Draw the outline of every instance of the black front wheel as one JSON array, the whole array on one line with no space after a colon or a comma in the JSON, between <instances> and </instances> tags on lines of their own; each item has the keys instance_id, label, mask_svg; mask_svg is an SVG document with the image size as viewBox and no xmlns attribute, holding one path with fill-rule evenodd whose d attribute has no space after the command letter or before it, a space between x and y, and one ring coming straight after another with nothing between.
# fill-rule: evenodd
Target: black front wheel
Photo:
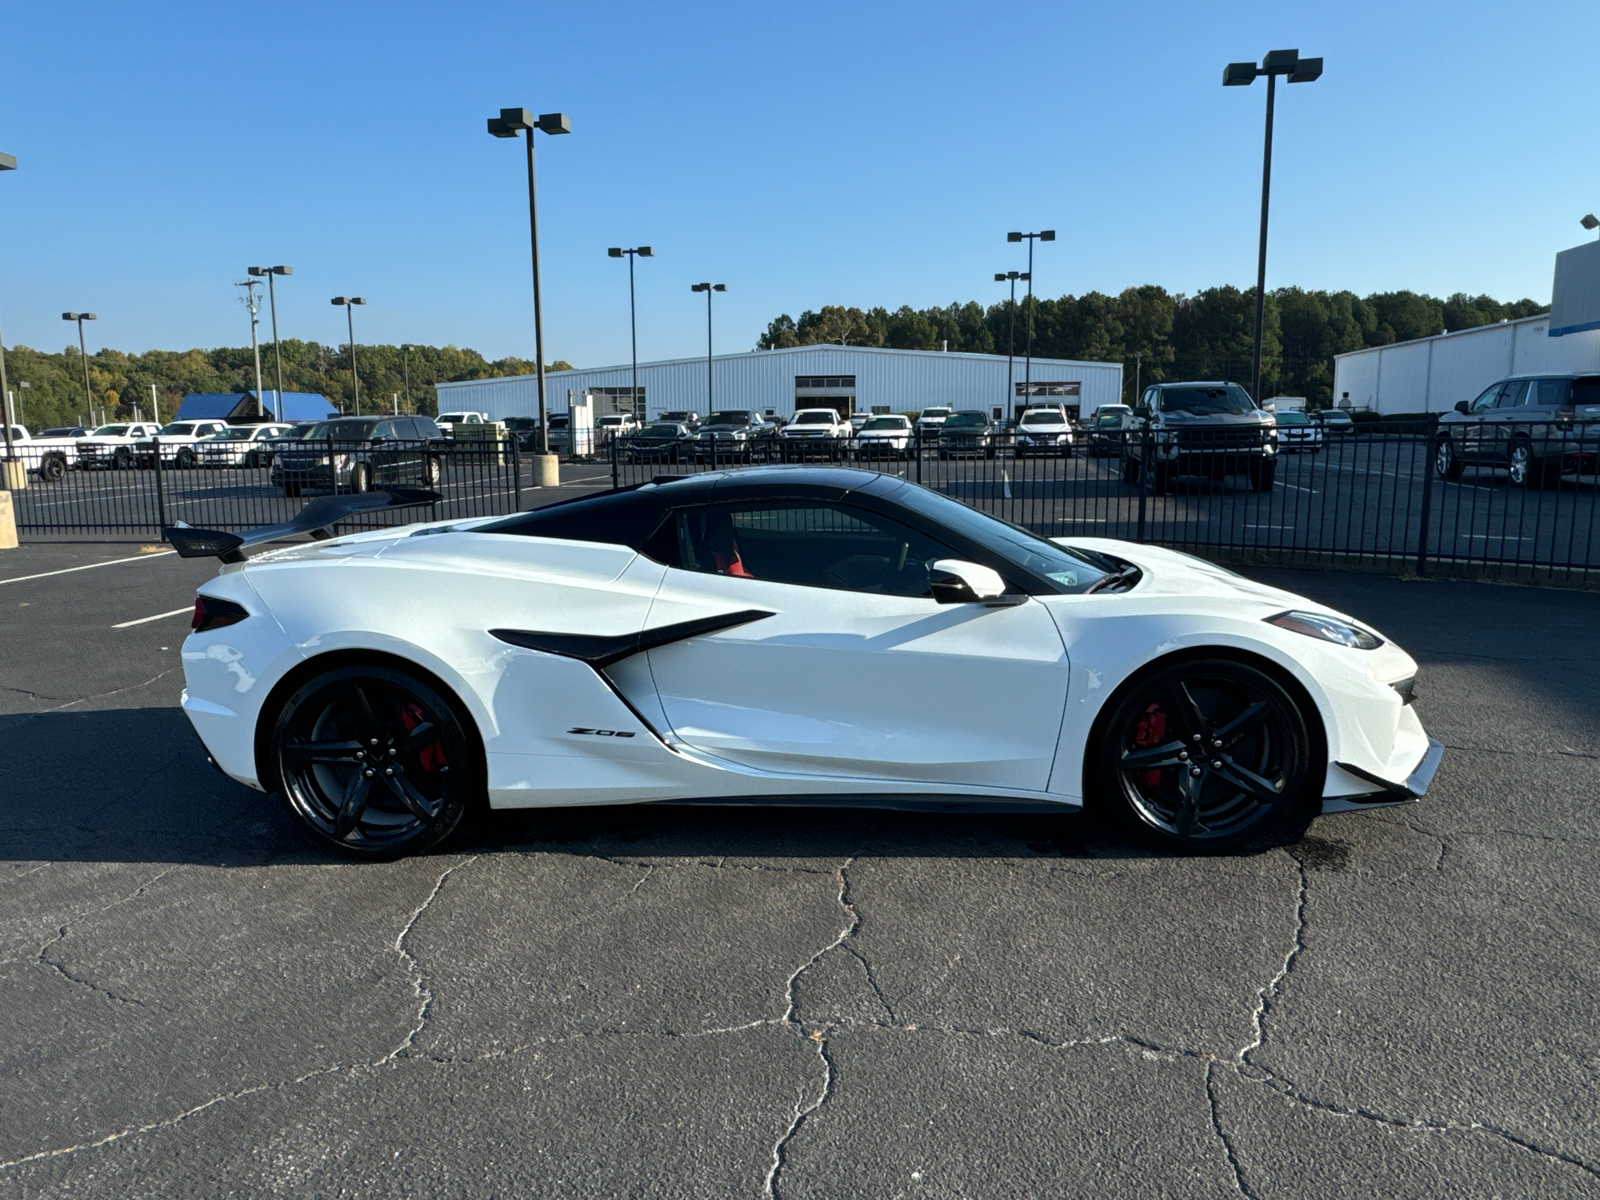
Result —
<instances>
[{"instance_id":1,"label":"black front wheel","mask_svg":"<svg viewBox=\"0 0 1600 1200\"><path fill-rule=\"evenodd\" d=\"M374 664L339 667L322 673L297 689L281 710L270 735L271 764L290 812L317 840L355 858L389 858L433 850L458 830L484 799L481 759L454 704L421 679L399 670Z\"/></svg>"},{"instance_id":2,"label":"black front wheel","mask_svg":"<svg viewBox=\"0 0 1600 1200\"><path fill-rule=\"evenodd\" d=\"M1253 666L1226 658L1179 662L1137 681L1115 704L1100 738L1093 803L1104 805L1124 825L1153 843L1173 850L1228 852L1281 837L1314 814L1319 773L1313 760L1315 741L1299 704L1274 677Z\"/></svg>"}]
</instances>

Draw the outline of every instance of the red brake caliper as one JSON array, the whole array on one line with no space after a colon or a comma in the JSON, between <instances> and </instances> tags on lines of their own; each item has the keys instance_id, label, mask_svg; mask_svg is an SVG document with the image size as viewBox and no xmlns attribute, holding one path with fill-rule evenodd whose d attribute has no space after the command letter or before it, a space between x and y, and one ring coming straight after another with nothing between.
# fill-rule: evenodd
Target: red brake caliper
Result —
<instances>
[{"instance_id":1,"label":"red brake caliper","mask_svg":"<svg viewBox=\"0 0 1600 1200\"><path fill-rule=\"evenodd\" d=\"M1137 723L1134 740L1135 746L1141 749L1146 749L1160 744L1166 740L1167 717L1158 701L1150 704ZM1140 786L1153 789L1159 785L1161 774L1160 769L1154 769L1143 773L1140 779Z\"/></svg>"},{"instance_id":2,"label":"red brake caliper","mask_svg":"<svg viewBox=\"0 0 1600 1200\"><path fill-rule=\"evenodd\" d=\"M438 739L419 749L417 756L419 765L424 771L431 772L444 765L446 760L444 748ZM401 719L408 732L424 722L424 716L419 706L412 704L404 704L401 709Z\"/></svg>"}]
</instances>

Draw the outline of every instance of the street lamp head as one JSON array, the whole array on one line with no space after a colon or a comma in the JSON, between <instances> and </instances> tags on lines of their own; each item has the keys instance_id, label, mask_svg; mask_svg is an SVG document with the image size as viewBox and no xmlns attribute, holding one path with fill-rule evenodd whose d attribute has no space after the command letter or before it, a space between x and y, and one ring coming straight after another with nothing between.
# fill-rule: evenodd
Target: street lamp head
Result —
<instances>
[{"instance_id":1,"label":"street lamp head","mask_svg":"<svg viewBox=\"0 0 1600 1200\"><path fill-rule=\"evenodd\" d=\"M696 292L702 292L710 290L712 285L706 282L704 282L691 285L691 291Z\"/></svg>"},{"instance_id":2,"label":"street lamp head","mask_svg":"<svg viewBox=\"0 0 1600 1200\"><path fill-rule=\"evenodd\" d=\"M1004 282L1008 280L1008 273L995 273L994 278L996 282Z\"/></svg>"},{"instance_id":3,"label":"street lamp head","mask_svg":"<svg viewBox=\"0 0 1600 1200\"><path fill-rule=\"evenodd\" d=\"M74 321L79 318L79 314L74 312L65 312L61 314L64 321Z\"/></svg>"},{"instance_id":4,"label":"street lamp head","mask_svg":"<svg viewBox=\"0 0 1600 1200\"><path fill-rule=\"evenodd\" d=\"M347 305L349 302L349 298L342 296L331 298L331 304L337 306Z\"/></svg>"},{"instance_id":5,"label":"street lamp head","mask_svg":"<svg viewBox=\"0 0 1600 1200\"><path fill-rule=\"evenodd\" d=\"M486 123L489 134L498 138L513 138L517 136L517 131L501 118L489 118Z\"/></svg>"},{"instance_id":6,"label":"street lamp head","mask_svg":"<svg viewBox=\"0 0 1600 1200\"><path fill-rule=\"evenodd\" d=\"M572 129L570 118L564 113L540 114L537 121L537 127L548 135L554 135L569 134Z\"/></svg>"},{"instance_id":7,"label":"street lamp head","mask_svg":"<svg viewBox=\"0 0 1600 1200\"><path fill-rule=\"evenodd\" d=\"M649 246L642 246L637 248L636 253L642 257L653 257L653 249Z\"/></svg>"},{"instance_id":8,"label":"street lamp head","mask_svg":"<svg viewBox=\"0 0 1600 1200\"><path fill-rule=\"evenodd\" d=\"M1031 281L1031 272L1019 272L1016 277L1022 281Z\"/></svg>"},{"instance_id":9,"label":"street lamp head","mask_svg":"<svg viewBox=\"0 0 1600 1200\"><path fill-rule=\"evenodd\" d=\"M1282 73L1286 74L1294 69L1299 59L1298 49L1269 51L1264 57L1261 66L1262 73L1278 74Z\"/></svg>"},{"instance_id":10,"label":"street lamp head","mask_svg":"<svg viewBox=\"0 0 1600 1200\"><path fill-rule=\"evenodd\" d=\"M1007 232L1007 241L1014 243L1021 242L1023 239L1023 234L1020 232Z\"/></svg>"},{"instance_id":11,"label":"street lamp head","mask_svg":"<svg viewBox=\"0 0 1600 1200\"><path fill-rule=\"evenodd\" d=\"M1584 216L1580 221L1581 226L1587 230L1594 230L1600 227L1600 219L1591 213Z\"/></svg>"},{"instance_id":12,"label":"street lamp head","mask_svg":"<svg viewBox=\"0 0 1600 1200\"><path fill-rule=\"evenodd\" d=\"M1238 62L1227 64L1224 71L1223 86L1240 86L1252 84L1258 73L1256 65L1252 62Z\"/></svg>"},{"instance_id":13,"label":"street lamp head","mask_svg":"<svg viewBox=\"0 0 1600 1200\"><path fill-rule=\"evenodd\" d=\"M1041 241L1052 241L1056 240L1056 234L1054 230L1047 230L1041 232L1038 236Z\"/></svg>"},{"instance_id":14,"label":"street lamp head","mask_svg":"<svg viewBox=\"0 0 1600 1200\"><path fill-rule=\"evenodd\" d=\"M365 298L359 297L352 297L350 301L351 305L365 305L367 302Z\"/></svg>"},{"instance_id":15,"label":"street lamp head","mask_svg":"<svg viewBox=\"0 0 1600 1200\"><path fill-rule=\"evenodd\" d=\"M1287 82L1292 83L1308 82L1317 80L1323 72L1323 59L1317 58L1298 59L1293 70L1289 73Z\"/></svg>"},{"instance_id":16,"label":"street lamp head","mask_svg":"<svg viewBox=\"0 0 1600 1200\"><path fill-rule=\"evenodd\" d=\"M619 258L623 257L624 253L623 249L619 247L613 247L608 249L608 256L615 258Z\"/></svg>"},{"instance_id":17,"label":"street lamp head","mask_svg":"<svg viewBox=\"0 0 1600 1200\"><path fill-rule=\"evenodd\" d=\"M247 275L254 277L261 277L267 275L270 269L263 267L252 266L247 268Z\"/></svg>"},{"instance_id":18,"label":"street lamp head","mask_svg":"<svg viewBox=\"0 0 1600 1200\"><path fill-rule=\"evenodd\" d=\"M293 271L292 267L285 265L278 265L270 268L271 273L276 275L283 276L293 275Z\"/></svg>"},{"instance_id":19,"label":"street lamp head","mask_svg":"<svg viewBox=\"0 0 1600 1200\"><path fill-rule=\"evenodd\" d=\"M535 118L528 110L521 108L501 108L499 116L500 121L513 133L532 128L536 125Z\"/></svg>"},{"instance_id":20,"label":"street lamp head","mask_svg":"<svg viewBox=\"0 0 1600 1200\"><path fill-rule=\"evenodd\" d=\"M17 165L15 157L9 154L0 153L0 170L15 170Z\"/></svg>"},{"instance_id":21,"label":"street lamp head","mask_svg":"<svg viewBox=\"0 0 1600 1200\"><path fill-rule=\"evenodd\" d=\"M714 285L712 290L719 292L726 292L727 289L725 284L719 283Z\"/></svg>"}]
</instances>

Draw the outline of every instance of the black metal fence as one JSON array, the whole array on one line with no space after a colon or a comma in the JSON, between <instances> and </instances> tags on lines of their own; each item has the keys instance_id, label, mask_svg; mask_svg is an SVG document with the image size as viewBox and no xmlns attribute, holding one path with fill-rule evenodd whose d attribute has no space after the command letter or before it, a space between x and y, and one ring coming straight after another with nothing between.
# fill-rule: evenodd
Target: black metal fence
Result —
<instances>
[{"instance_id":1,"label":"black metal fence","mask_svg":"<svg viewBox=\"0 0 1600 1200\"><path fill-rule=\"evenodd\" d=\"M708 449L621 439L581 479L588 484L628 485L655 477L774 462L839 462L902 476L1049 536L1105 536L1177 547L1231 562L1378 568L1422 573L1444 568L1503 578L1600 582L1600 422L1435 420L1341 434L1317 428L1312 442L1243 448L1115 430L1075 431L1071 448L1020 445L1009 430L957 445L949 440L790 442L766 439ZM313 495L404 486L431 487L443 496L434 506L373 513L351 522L353 527L509 513L539 501L515 438L497 441L301 442L240 454L199 443L148 447L135 454L33 475L12 499L23 535L117 532L156 535L165 524L236 530L286 521Z\"/></svg>"},{"instance_id":2,"label":"black metal fence","mask_svg":"<svg viewBox=\"0 0 1600 1200\"><path fill-rule=\"evenodd\" d=\"M250 443L203 442L160 445L159 439L125 455L101 454L96 461L73 462L66 470L34 471L28 488L13 493L14 511L20 535L111 532L159 534L160 528L182 522L196 527L235 530L288 521L312 496L379 490L389 486L429 488L443 497L429 508L406 508L365 514L350 523L356 527L509 513L522 508L526 483L516 441L301 441L274 448L252 448Z\"/></svg>"},{"instance_id":3,"label":"black metal fence","mask_svg":"<svg viewBox=\"0 0 1600 1200\"><path fill-rule=\"evenodd\" d=\"M1048 536L1107 537L1161 544L1235 562L1377 568L1421 573L1444 567L1495 577L1600 581L1599 422L1443 422L1434 420L1338 434L1313 426L1298 444L1282 442L1271 431L1253 447L1206 441L1203 433L1164 441L1154 432L1075 430L1071 448L1020 447L1012 431L972 438L961 446L913 435L903 444L749 442L712 451L690 443L674 446L617 444L612 469L619 485L664 475L776 462L834 462L893 473Z\"/></svg>"}]
</instances>

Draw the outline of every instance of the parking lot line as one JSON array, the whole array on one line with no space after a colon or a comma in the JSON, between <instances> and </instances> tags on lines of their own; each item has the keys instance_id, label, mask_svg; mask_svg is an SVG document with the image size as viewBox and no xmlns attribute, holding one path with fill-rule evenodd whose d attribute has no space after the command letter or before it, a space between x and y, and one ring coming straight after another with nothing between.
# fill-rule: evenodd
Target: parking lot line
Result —
<instances>
[{"instance_id":1,"label":"parking lot line","mask_svg":"<svg viewBox=\"0 0 1600 1200\"><path fill-rule=\"evenodd\" d=\"M123 629L156 621L182 614L192 614L195 606L191 604L179 609L113 625L111 629Z\"/></svg>"},{"instance_id":2,"label":"parking lot line","mask_svg":"<svg viewBox=\"0 0 1600 1200\"><path fill-rule=\"evenodd\" d=\"M68 573L131 562L143 561L173 554L175 550L167 549L125 558L111 560L9 579L0 580L0 585L34 580Z\"/></svg>"}]
</instances>

